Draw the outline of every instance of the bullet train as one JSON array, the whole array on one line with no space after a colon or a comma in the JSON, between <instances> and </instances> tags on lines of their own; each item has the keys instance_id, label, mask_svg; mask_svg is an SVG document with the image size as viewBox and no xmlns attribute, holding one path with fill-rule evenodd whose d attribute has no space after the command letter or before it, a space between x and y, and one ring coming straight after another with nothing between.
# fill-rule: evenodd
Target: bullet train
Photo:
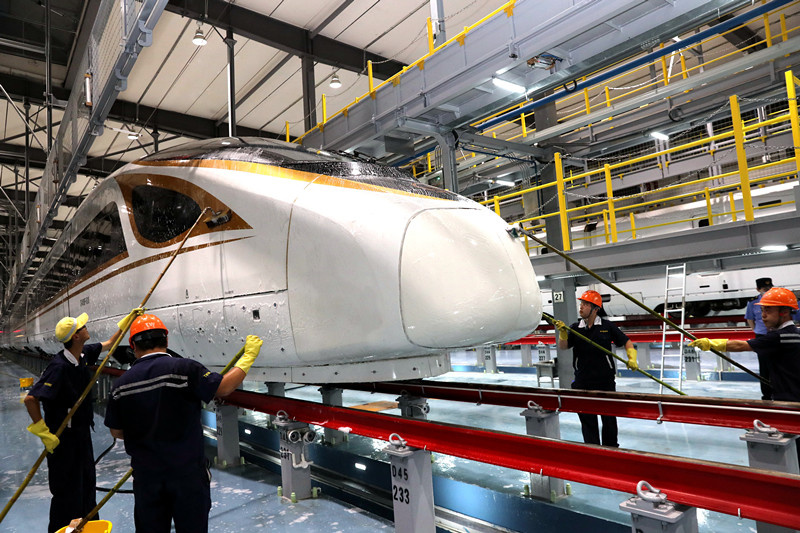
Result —
<instances>
[{"instance_id":1,"label":"bullet train","mask_svg":"<svg viewBox=\"0 0 800 533\"><path fill-rule=\"evenodd\" d=\"M265 343L248 379L308 383L404 379L434 376L449 370L448 350L517 339L533 331L541 319L541 296L531 263L522 246L508 234L505 222L485 207L458 195L420 183L397 170L344 154L331 154L284 142L253 138L226 138L187 143L130 163L100 183L84 201L40 267L26 294L5 318L3 346L54 353L61 348L52 335L59 318L88 312L90 333L95 340L106 340L116 329L116 321L139 304L205 207L214 215L196 227L145 306L169 327L169 349L220 370L243 344L246 334L260 335Z\"/></svg>"}]
</instances>

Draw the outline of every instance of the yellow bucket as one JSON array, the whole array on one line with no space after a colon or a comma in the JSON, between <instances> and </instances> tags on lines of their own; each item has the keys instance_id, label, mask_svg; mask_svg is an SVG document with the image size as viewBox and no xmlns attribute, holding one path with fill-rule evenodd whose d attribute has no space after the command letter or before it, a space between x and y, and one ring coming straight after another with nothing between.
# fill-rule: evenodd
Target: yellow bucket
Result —
<instances>
[{"instance_id":1,"label":"yellow bucket","mask_svg":"<svg viewBox=\"0 0 800 533\"><path fill-rule=\"evenodd\" d=\"M19 378L20 384L20 388L28 388L32 386L34 382L34 378L32 377L27 377L25 378Z\"/></svg>"},{"instance_id":2,"label":"yellow bucket","mask_svg":"<svg viewBox=\"0 0 800 533\"><path fill-rule=\"evenodd\" d=\"M111 522L104 520L96 520L87 522L82 531L82 533L107 533L111 532L112 528ZM65 533L68 526L65 526L57 531L57 533Z\"/></svg>"}]
</instances>

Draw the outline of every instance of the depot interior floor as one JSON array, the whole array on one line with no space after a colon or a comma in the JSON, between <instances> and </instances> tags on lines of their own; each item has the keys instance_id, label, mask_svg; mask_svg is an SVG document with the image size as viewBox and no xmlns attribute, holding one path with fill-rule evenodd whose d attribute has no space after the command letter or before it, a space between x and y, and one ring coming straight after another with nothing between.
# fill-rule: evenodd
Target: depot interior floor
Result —
<instances>
[{"instance_id":1,"label":"depot interior floor","mask_svg":"<svg viewBox=\"0 0 800 533\"><path fill-rule=\"evenodd\" d=\"M362 532L393 529L392 523L360 509L325 496L292 504L277 496L280 476L251 465L213 471L210 532L258 531L263 528L298 531ZM746 446L739 438L740 430L627 419L619 419L620 443L625 448L742 465L747 465ZM25 393L19 389L19 378L31 376L26 370L0 357L0 480L0 502L6 505L42 450L39 440L25 430L29 420L21 400ZM527 473L436 454L434 474L512 494L520 494L529 481ZM484 405L468 405L431 399L429 419L496 430L524 433L524 418L514 409ZM10 533L46 530L49 499L45 464L4 520L1 530ZM619 504L631 495L572 482L570 486L572 494L559 500L555 505L629 525L631 517L619 510ZM758 384L751 381L701 381L684 383L684 389L689 395L749 398L759 398ZM115 533L132 532L133 495L121 494L110 499L100 515L113 523ZM751 532L757 527L754 522L698 509L699 531ZM112 486L127 470L130 462L119 443L98 465L98 486ZM457 381L469 380L521 386L535 386L535 375L466 373L449 373L437 379ZM350 435L349 440L339 445L353 452L386 461L382 442ZM575 413L561 413L560 418L562 439L581 442L580 425ZM396 398L391 396L344 390L344 406L351 406ZM618 378L618 391L655 392L658 386L639 378ZM314 401L321 400L317 386L287 385L287 396ZM100 416L96 416L96 430L93 436L96 456L112 443ZM264 415L247 411L244 416L249 422L266 423ZM455 362L474 362L474 355L467 353L454 355ZM512 362L514 353L500 356L500 362ZM249 389L266 391L261 384L248 384ZM387 413L400 414L395 408Z\"/></svg>"}]
</instances>

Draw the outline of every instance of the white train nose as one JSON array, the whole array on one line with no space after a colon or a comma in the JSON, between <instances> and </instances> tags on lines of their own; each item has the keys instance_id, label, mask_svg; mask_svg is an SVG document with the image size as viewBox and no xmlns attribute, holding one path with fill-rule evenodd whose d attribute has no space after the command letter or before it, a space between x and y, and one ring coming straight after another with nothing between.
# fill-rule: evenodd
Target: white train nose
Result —
<instances>
[{"instance_id":1,"label":"white train nose","mask_svg":"<svg viewBox=\"0 0 800 533\"><path fill-rule=\"evenodd\" d=\"M486 209L432 209L421 212L413 218L406 229L400 261L400 298L403 326L409 341L421 347L439 348L472 346L485 343L511 341L530 333L541 319L541 298L533 269L523 247L506 233L504 222Z\"/></svg>"}]
</instances>

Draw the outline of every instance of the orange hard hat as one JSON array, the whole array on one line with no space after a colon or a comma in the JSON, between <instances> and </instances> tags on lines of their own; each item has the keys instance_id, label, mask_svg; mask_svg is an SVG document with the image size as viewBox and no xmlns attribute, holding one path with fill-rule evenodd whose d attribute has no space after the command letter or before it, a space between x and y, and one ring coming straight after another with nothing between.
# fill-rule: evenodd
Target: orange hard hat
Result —
<instances>
[{"instance_id":1,"label":"orange hard hat","mask_svg":"<svg viewBox=\"0 0 800 533\"><path fill-rule=\"evenodd\" d=\"M595 305L598 307L602 307L602 299L601 295L597 291L591 290L586 290L578 299Z\"/></svg>"},{"instance_id":2,"label":"orange hard hat","mask_svg":"<svg viewBox=\"0 0 800 533\"><path fill-rule=\"evenodd\" d=\"M142 314L135 319L130 328L130 337L131 339L140 333L153 330L163 330L166 335L168 330L161 320L157 316L150 314Z\"/></svg>"},{"instance_id":3,"label":"orange hard hat","mask_svg":"<svg viewBox=\"0 0 800 533\"><path fill-rule=\"evenodd\" d=\"M764 293L757 305L766 306L774 306L789 307L796 310L798 309L798 303L797 298L793 292L785 288L779 287L775 287Z\"/></svg>"}]
</instances>

